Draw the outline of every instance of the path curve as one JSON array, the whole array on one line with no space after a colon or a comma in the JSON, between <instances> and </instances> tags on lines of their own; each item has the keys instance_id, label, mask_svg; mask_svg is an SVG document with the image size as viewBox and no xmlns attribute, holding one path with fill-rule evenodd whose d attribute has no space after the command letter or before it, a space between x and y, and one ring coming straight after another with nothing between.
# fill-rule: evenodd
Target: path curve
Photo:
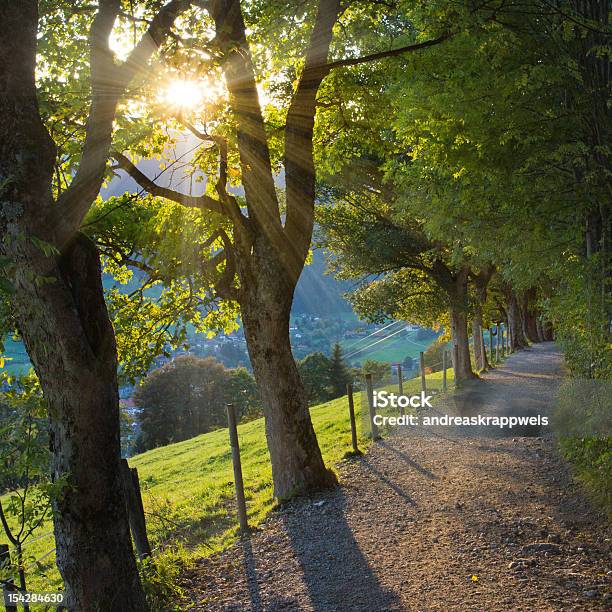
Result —
<instances>
[{"instance_id":1,"label":"path curve","mask_svg":"<svg viewBox=\"0 0 612 612\"><path fill-rule=\"evenodd\" d=\"M313 499L298 500L268 519L261 530L222 553L200 561L183 584L195 610L312 610L321 612L397 610L510 611L603 610L612 605L610 533L602 516L594 511L556 453L551 437L524 437L534 429L511 433L512 437L499 437L488 430L469 436L458 430L448 433L405 429L376 444L364 457L340 464L341 488ZM510 356L502 366L462 392L450 408L461 413L504 414L510 411L544 414L551 409L554 395L563 375L561 357L553 343L542 343Z\"/></svg>"}]
</instances>

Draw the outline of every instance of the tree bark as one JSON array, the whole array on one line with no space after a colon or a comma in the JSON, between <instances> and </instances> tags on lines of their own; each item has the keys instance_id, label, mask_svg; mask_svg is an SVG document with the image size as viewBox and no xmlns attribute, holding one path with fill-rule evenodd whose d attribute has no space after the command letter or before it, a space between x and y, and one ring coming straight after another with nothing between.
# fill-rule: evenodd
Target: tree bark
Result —
<instances>
[{"instance_id":1,"label":"tree bark","mask_svg":"<svg viewBox=\"0 0 612 612\"><path fill-rule=\"evenodd\" d=\"M504 291L506 297L507 307L508 325L511 333L512 341L512 349L515 350L528 347L528 343L523 331L522 312L516 294L509 288Z\"/></svg>"},{"instance_id":2,"label":"tree bark","mask_svg":"<svg viewBox=\"0 0 612 612\"><path fill-rule=\"evenodd\" d=\"M472 320L472 334L476 368L480 370L487 370L490 366L487 358L483 335L482 318L482 314L475 314Z\"/></svg>"},{"instance_id":3,"label":"tree bark","mask_svg":"<svg viewBox=\"0 0 612 612\"><path fill-rule=\"evenodd\" d=\"M53 500L57 564L65 584L67 605L71 609L82 611L113 610L141 611L147 608L133 553L120 475L119 400L116 373L117 362L114 336L104 300L99 259L95 246L79 233L49 272L49 260L30 258L32 276L25 274L17 278L16 299L18 324L28 352L41 382L49 408L53 480L65 480L66 485L59 497ZM39 283L42 269L46 271L47 282Z\"/></svg>"},{"instance_id":4,"label":"tree bark","mask_svg":"<svg viewBox=\"0 0 612 612\"><path fill-rule=\"evenodd\" d=\"M474 314L472 323L474 354L475 354L476 366L478 369L485 370L490 367L487 357L483 334L482 317L483 308L487 298L487 288L495 269L491 264L483 268L474 278L476 297L474 308Z\"/></svg>"},{"instance_id":5,"label":"tree bark","mask_svg":"<svg viewBox=\"0 0 612 612\"><path fill-rule=\"evenodd\" d=\"M325 467L310 416L307 397L291 351L289 331L289 319L294 289L287 280L287 274L261 273L256 284L241 303L242 320L250 358L264 409L267 442L272 466L275 496L281 501L297 495L302 495L333 486L337 481L335 475ZM273 262L269 262L260 268L274 270Z\"/></svg>"},{"instance_id":6,"label":"tree bark","mask_svg":"<svg viewBox=\"0 0 612 612\"><path fill-rule=\"evenodd\" d=\"M544 332L543 325L542 321L540 317L536 317L536 327L538 339L539 343L545 341L545 337Z\"/></svg>"},{"instance_id":7,"label":"tree bark","mask_svg":"<svg viewBox=\"0 0 612 612\"><path fill-rule=\"evenodd\" d=\"M537 330L537 314L534 306L535 296L535 290L529 289L523 293L522 312L524 324L524 332L529 341L533 343L540 342Z\"/></svg>"},{"instance_id":8,"label":"tree bark","mask_svg":"<svg viewBox=\"0 0 612 612\"><path fill-rule=\"evenodd\" d=\"M467 317L465 312L461 307L452 305L449 310L451 322L451 331L452 345L457 348L453 353L453 365L456 385L461 383L476 377L472 369L469 347L469 339L467 325Z\"/></svg>"},{"instance_id":9,"label":"tree bark","mask_svg":"<svg viewBox=\"0 0 612 612\"><path fill-rule=\"evenodd\" d=\"M451 335L453 347L457 347L453 352L453 363L455 383L459 385L465 381L478 377L473 373L469 345L469 339L467 322L469 302L468 297L468 268L463 268L455 277L453 289L450 295L449 311L451 324Z\"/></svg>"},{"instance_id":10,"label":"tree bark","mask_svg":"<svg viewBox=\"0 0 612 612\"><path fill-rule=\"evenodd\" d=\"M67 481L61 496L53 500L57 563L64 581L68 607L81 611L115 610L140 611L147 608L134 559L119 475L119 416L114 335L104 303L99 261L95 247L80 234L70 242L53 243L56 228L48 222L57 208L51 193L51 180L57 151L40 117L34 79L38 20L37 1L0 2L0 191L0 254L8 259L7 278L15 290L11 300L17 324L41 384L48 405L53 479ZM119 2L106 3L94 21L101 30L110 31ZM63 254L52 253L52 246Z\"/></svg>"}]
</instances>

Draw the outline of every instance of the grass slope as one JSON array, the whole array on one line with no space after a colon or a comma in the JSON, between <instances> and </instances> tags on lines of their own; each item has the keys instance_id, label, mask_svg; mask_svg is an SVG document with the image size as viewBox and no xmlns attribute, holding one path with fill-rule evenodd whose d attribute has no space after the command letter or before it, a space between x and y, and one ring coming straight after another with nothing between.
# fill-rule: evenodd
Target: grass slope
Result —
<instances>
[{"instance_id":1,"label":"grass slope","mask_svg":"<svg viewBox=\"0 0 612 612\"><path fill-rule=\"evenodd\" d=\"M226 429L220 429L185 441L158 448L136 456L129 460L131 466L138 468L150 540L153 547L162 547L169 542L181 542L192 556L205 556L229 546L238 536L238 529L234 498L233 475L228 433ZM271 469L266 445L264 420L260 418L238 426L244 480L250 525L255 526L261 523L274 505ZM333 467L351 448L347 396L340 398L311 408L312 420L326 464ZM36 565L32 562L54 547L52 536L39 539L26 546L28 586L33 590L50 591L62 584L55 565L55 557L53 553ZM369 441L362 430L361 407L361 393L355 393L355 405L360 448L365 449ZM420 392L420 379L412 379L404 382L404 393L410 394ZM428 391L441 388L441 372L428 375ZM34 539L49 531L52 527L49 520L32 535ZM449 386L453 380L453 372L449 369ZM395 385L386 388L397 390Z\"/></svg>"},{"instance_id":2,"label":"grass slope","mask_svg":"<svg viewBox=\"0 0 612 612\"><path fill-rule=\"evenodd\" d=\"M392 363L401 362L408 356L418 361L419 353L426 350L435 340L437 336L431 336L417 341L418 331L411 331L384 338L384 337L373 336L369 338L355 339L341 341L341 345L345 354L351 356L347 359L352 363L362 363L367 360L374 360ZM398 328L393 328L396 332Z\"/></svg>"}]
</instances>

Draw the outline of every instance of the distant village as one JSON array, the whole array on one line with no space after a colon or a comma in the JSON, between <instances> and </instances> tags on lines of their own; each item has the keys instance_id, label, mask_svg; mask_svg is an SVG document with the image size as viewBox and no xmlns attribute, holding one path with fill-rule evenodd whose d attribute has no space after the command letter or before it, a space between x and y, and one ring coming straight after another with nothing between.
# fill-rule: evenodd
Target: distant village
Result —
<instances>
[{"instance_id":1,"label":"distant village","mask_svg":"<svg viewBox=\"0 0 612 612\"><path fill-rule=\"evenodd\" d=\"M360 321L352 314L335 318L325 318L308 314L300 314L292 318L289 330L294 356L299 360L314 352L329 354L334 344L338 342L345 348L365 337L369 337L373 340L384 337L387 333L383 324L372 324ZM213 356L227 367L245 367L251 370L243 329L239 329L229 334L219 334L210 340L201 334L194 334L189 340L189 348L175 353L171 358L159 359L158 366L181 354L190 354L198 356ZM359 367L361 359L360 355L347 359L352 366ZM405 332L413 332L421 329L418 325L405 324Z\"/></svg>"}]
</instances>

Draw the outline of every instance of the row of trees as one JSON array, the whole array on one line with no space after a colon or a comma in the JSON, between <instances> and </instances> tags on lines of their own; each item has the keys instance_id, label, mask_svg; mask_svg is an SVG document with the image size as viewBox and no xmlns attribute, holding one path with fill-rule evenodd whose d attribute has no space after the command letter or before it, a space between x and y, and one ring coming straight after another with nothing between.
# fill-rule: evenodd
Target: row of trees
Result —
<instances>
[{"instance_id":1,"label":"row of trees","mask_svg":"<svg viewBox=\"0 0 612 612\"><path fill-rule=\"evenodd\" d=\"M389 314L450 324L457 353L455 367L459 380L473 376L466 344L468 318L485 317L497 283L515 343L521 345L523 324L537 333L539 312L568 346L573 368L593 377L610 371L605 358L609 325L609 82L608 11L604 1L534 2L528 11L520 1L418 3L324 0L296 3L209 0L63 2L26 0L0 3L0 247L3 326L19 330L40 381L49 410L52 479L67 484L53 502L57 558L71 609L113 609L117 600L125 611L147 609L132 550L120 479L118 374L131 379L147 370L154 357L184 343L188 323L200 329L231 329L240 314L263 407L276 496L282 499L336 483L324 464L308 412L308 398L291 353L288 326L295 286L309 255L317 190L328 203L322 216L323 239L337 254L336 266L346 277L381 275L356 295L357 308L371 317ZM196 108L159 106L159 91L173 78L225 83L226 92ZM168 168L208 180L198 196L157 180L135 166L140 158L162 155ZM105 182L115 173L129 174L139 189L101 202L97 196ZM196 153L185 161L167 156L179 133L186 131L199 141ZM102 287L101 268L126 283L137 273L139 288L128 294ZM274 178L282 167L285 181L279 189ZM259 92L266 92L271 102L262 106Z\"/></svg>"},{"instance_id":2,"label":"row of trees","mask_svg":"<svg viewBox=\"0 0 612 612\"><path fill-rule=\"evenodd\" d=\"M536 2L530 12L512 3L491 5L476 18L479 25L458 34L428 53L395 62L396 78L389 82L373 69L337 75L346 83L370 78L381 88L376 100L363 96L346 121L357 145L348 156L342 142L328 176L327 205L320 213L322 230L319 242L333 252L332 264L341 278L366 279L352 299L359 312L375 321L390 316L417 321L425 325L444 324L449 328L456 351L455 374L459 382L475 376L468 345L470 322L477 368L487 367L482 341L482 325L506 320L514 347L551 338L553 332L566 349L570 366L578 374L596 377L609 376L610 287L609 282L610 182L608 145L600 144L609 132L609 110L601 103L609 94L608 14L603 2L567 3L555 7ZM329 112L344 113L342 100L331 101ZM392 111L382 118L374 112L381 101Z\"/></svg>"},{"instance_id":3,"label":"row of trees","mask_svg":"<svg viewBox=\"0 0 612 612\"><path fill-rule=\"evenodd\" d=\"M261 415L261 406L255 380L245 368L228 369L211 357L200 358L187 355L178 357L161 367L154 370L137 386L133 397L135 406L139 411L136 422L139 431L135 447L135 452L143 452L150 449L187 439L227 425L226 404L231 403L235 405L240 419L253 418ZM311 405L325 402L345 395L347 384L362 378L363 373L371 373L378 382L390 374L389 364L368 360L358 369L350 368L345 364L341 346L336 343L329 358L320 352L310 354L296 364Z\"/></svg>"}]
</instances>

